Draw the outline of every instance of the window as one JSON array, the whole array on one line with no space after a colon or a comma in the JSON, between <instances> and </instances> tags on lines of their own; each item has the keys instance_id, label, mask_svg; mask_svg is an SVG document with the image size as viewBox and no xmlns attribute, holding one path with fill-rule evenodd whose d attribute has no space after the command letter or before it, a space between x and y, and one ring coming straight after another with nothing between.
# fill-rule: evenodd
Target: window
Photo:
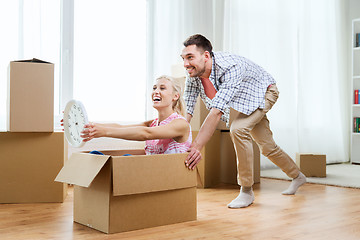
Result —
<instances>
[{"instance_id":1,"label":"window","mask_svg":"<svg viewBox=\"0 0 360 240\"><path fill-rule=\"evenodd\" d=\"M0 131L6 130L6 117L7 87L7 69L10 61L16 60L38 58L45 61L51 62L55 64L54 89L55 87L55 112L59 112L59 74L60 52L60 0L47 1L45 0L35 0L31 1L0 1L0 29L2 37L0 47Z\"/></svg>"},{"instance_id":2,"label":"window","mask_svg":"<svg viewBox=\"0 0 360 240\"><path fill-rule=\"evenodd\" d=\"M115 121L128 122L141 121L145 119L146 57L146 0L127 1L109 0L76 0L74 4L74 64L73 97L83 102L88 113L90 121Z\"/></svg>"},{"instance_id":3,"label":"window","mask_svg":"<svg viewBox=\"0 0 360 240\"><path fill-rule=\"evenodd\" d=\"M59 126L62 111L65 106L64 103L72 98L82 101L87 109L90 121L113 122L137 122L145 120L146 66L146 0L121 1L117 0L75 0L38 0L26 1L20 0L0 2L0 30L3 36L0 45L0 131L6 130L7 70L10 61L24 59L38 58L55 64L55 77L54 102L55 126Z\"/></svg>"}]
</instances>

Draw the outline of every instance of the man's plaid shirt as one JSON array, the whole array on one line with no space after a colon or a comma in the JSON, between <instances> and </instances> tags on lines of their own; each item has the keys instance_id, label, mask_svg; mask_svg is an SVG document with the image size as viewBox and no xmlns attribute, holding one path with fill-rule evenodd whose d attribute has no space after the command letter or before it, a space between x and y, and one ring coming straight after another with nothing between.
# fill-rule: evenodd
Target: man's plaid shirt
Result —
<instances>
[{"instance_id":1,"label":"man's plaid shirt","mask_svg":"<svg viewBox=\"0 0 360 240\"><path fill-rule=\"evenodd\" d=\"M265 103L265 93L269 85L276 83L272 76L261 67L249 60L240 56L222 52L214 52L212 70L209 78L217 91L215 97L211 100L206 95L200 79L197 77L193 78L188 76L186 82L184 96L188 114L193 115L195 104L199 94L208 109L215 108L224 113L221 119L222 120L228 123L230 108L242 113L249 115L258 108L264 109Z\"/></svg>"}]
</instances>

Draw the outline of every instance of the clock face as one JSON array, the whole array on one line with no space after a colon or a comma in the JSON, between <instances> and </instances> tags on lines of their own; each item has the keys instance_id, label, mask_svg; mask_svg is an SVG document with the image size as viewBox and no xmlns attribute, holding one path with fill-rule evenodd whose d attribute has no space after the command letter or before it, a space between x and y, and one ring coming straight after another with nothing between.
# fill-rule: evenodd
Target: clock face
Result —
<instances>
[{"instance_id":1,"label":"clock face","mask_svg":"<svg viewBox=\"0 0 360 240\"><path fill-rule=\"evenodd\" d=\"M84 125L88 123L88 120L87 115L85 109L83 105L80 101L72 100L67 103L64 113L64 130L67 141L74 147L80 147L84 145L83 138L80 137L81 133L84 129Z\"/></svg>"}]
</instances>

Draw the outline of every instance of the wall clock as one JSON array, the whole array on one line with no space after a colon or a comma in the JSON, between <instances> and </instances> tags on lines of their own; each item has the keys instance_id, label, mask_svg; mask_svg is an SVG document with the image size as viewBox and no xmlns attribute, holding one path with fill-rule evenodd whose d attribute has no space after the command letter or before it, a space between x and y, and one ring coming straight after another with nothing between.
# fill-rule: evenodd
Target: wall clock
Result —
<instances>
[{"instance_id":1,"label":"wall clock","mask_svg":"<svg viewBox=\"0 0 360 240\"><path fill-rule=\"evenodd\" d=\"M82 135L81 133L84 129L84 125L88 123L88 119L86 111L84 106L80 101L74 100L70 100L67 104L64 111L64 115L63 119L64 123L64 130L65 136L70 145L74 147L82 147L85 143L80 135Z\"/></svg>"}]
</instances>

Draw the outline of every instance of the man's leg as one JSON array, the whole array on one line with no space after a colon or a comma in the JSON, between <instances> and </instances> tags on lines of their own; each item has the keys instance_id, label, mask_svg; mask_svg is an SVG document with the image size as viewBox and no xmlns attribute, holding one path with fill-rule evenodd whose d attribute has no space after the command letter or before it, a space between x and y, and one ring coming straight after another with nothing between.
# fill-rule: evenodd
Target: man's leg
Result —
<instances>
[{"instance_id":1,"label":"man's leg","mask_svg":"<svg viewBox=\"0 0 360 240\"><path fill-rule=\"evenodd\" d=\"M289 188L282 193L288 195L294 194L300 186L306 182L306 179L290 156L281 149L275 142L273 138L273 135L270 129L269 122L268 118L266 117L266 113L271 109L273 105L277 100L279 92L278 91L276 85L272 85L267 91L265 97L265 109L260 109L256 110L264 113L264 117L253 127L250 133L261 150L262 154L268 158L290 177L294 179L293 180Z\"/></svg>"},{"instance_id":2,"label":"man's leg","mask_svg":"<svg viewBox=\"0 0 360 240\"><path fill-rule=\"evenodd\" d=\"M290 186L283 194L294 194L298 188L300 186L306 182L305 176L301 173L292 159L276 145L273 139L266 113L270 110L277 100L279 92L278 91L276 85L272 85L268 89L265 95L265 109L258 109L249 116L239 113L238 117L231 123L230 133L234 146L237 158L238 174L238 184L242 186L238 197L228 204L228 207L235 208L248 207L254 200L254 195L252 190L253 180L253 160L252 135L264 154L264 149L266 150L265 154L267 154L275 164L279 165L289 176L294 178ZM271 141L270 145L264 144ZM266 145L264 148L260 147Z\"/></svg>"},{"instance_id":3,"label":"man's leg","mask_svg":"<svg viewBox=\"0 0 360 240\"><path fill-rule=\"evenodd\" d=\"M294 179L288 189L283 192L283 194L288 195L295 194L298 188L306 182L306 179L290 156L285 152L274 142L272 133L269 126L269 121L265 115L263 119L252 129L251 134L255 141L259 146L261 153L275 164L288 176Z\"/></svg>"},{"instance_id":4,"label":"man's leg","mask_svg":"<svg viewBox=\"0 0 360 240\"><path fill-rule=\"evenodd\" d=\"M257 110L249 116L241 113L239 113L236 119L232 122L230 130L230 135L232 139L234 146L237 158L238 176L238 183L241 187L238 197L228 204L228 208L241 208L249 206L254 200L254 194L252 190L253 180L253 153L252 138L250 132L255 125L261 120L264 115L262 112Z\"/></svg>"}]
</instances>

